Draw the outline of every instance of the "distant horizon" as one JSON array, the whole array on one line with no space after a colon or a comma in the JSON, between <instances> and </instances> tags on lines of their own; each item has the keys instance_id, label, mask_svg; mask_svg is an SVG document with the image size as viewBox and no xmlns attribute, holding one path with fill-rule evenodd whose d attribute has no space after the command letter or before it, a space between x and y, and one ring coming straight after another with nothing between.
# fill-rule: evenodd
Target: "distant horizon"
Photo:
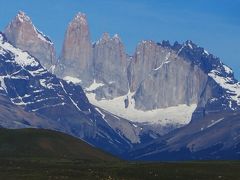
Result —
<instances>
[{"instance_id":1,"label":"distant horizon","mask_svg":"<svg viewBox=\"0 0 240 180\"><path fill-rule=\"evenodd\" d=\"M109 0L103 0L100 2L96 0L90 0L88 1L80 0L76 2L64 0L53 0L50 2L46 0L39 2L35 2L28 0L23 0L20 2L16 0L2 0L4 5L0 7L0 31L4 31L4 29L20 10L24 11L31 19L36 28L42 32L52 40L55 46L58 57L62 48L65 32L68 24L78 12L84 12L87 16L92 42L96 42L101 37L104 32L108 32L112 36L118 33L123 43L127 54L133 55L137 44L143 40L151 40L155 42L161 42L168 39L172 45L176 40L181 44L188 40L192 41L199 46L204 48L210 53L220 58L224 64L228 65L234 70L236 79L240 79L240 53L239 49L240 35L240 12L237 10L240 5L240 0L235 0L233 3L226 0L220 2L216 0L209 1L205 0L193 1L187 0L183 3L173 0L147 0L142 0L138 1L134 0L130 2L126 0L117 0L113 2Z\"/></svg>"}]
</instances>

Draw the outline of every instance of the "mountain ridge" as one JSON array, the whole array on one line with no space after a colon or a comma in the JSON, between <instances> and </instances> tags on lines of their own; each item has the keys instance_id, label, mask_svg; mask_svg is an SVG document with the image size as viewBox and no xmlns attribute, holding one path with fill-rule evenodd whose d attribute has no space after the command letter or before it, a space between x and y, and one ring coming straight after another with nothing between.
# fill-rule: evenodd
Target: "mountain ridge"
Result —
<instances>
[{"instance_id":1,"label":"mountain ridge","mask_svg":"<svg viewBox=\"0 0 240 180\"><path fill-rule=\"evenodd\" d=\"M158 141L186 127L194 131L192 124L204 125L204 121L207 117L221 112L226 114L238 112L240 107L240 84L234 77L233 71L218 58L189 40L181 44L175 42L172 46L167 40L160 43L152 41L142 41L137 45L135 53L131 56L127 55L120 37L116 35L111 37L106 32L98 42L92 44L86 14L78 13L69 24L67 28L60 61L53 65L55 76L39 65L46 60L40 57L39 61L34 60L34 52L24 55L24 61L15 53L16 49L12 46L13 53L6 51L5 42L2 43L3 50L0 49L0 55L5 61L3 70L4 76L0 76L1 84L0 91L6 91L13 103L22 106L26 106L26 110L49 116L70 134L82 138L92 144L119 155L139 146L144 146L150 142ZM15 34L12 29L8 27L10 33L5 33L8 40ZM38 93L35 99L25 91L35 92L34 87ZM76 120L78 116L83 117L80 124ZM63 111L67 106L71 111ZM184 145L182 150L189 150ZM15 42L13 46L20 47ZM23 27L21 32L26 33ZM159 148L165 145L160 143ZM46 101L47 108L43 106ZM17 66L12 62L17 61ZM19 63L22 69L18 68ZM25 45L29 43L23 41Z\"/></svg>"},{"instance_id":2,"label":"mountain ridge","mask_svg":"<svg viewBox=\"0 0 240 180\"><path fill-rule=\"evenodd\" d=\"M50 38L45 35L36 28L32 22L29 16L27 16L25 12L21 11L19 11L15 18L7 25L4 32L10 42L17 47L25 51L27 51L38 59L41 59L41 64L49 70L54 66L57 61L55 49L54 45Z\"/></svg>"},{"instance_id":3,"label":"mountain ridge","mask_svg":"<svg viewBox=\"0 0 240 180\"><path fill-rule=\"evenodd\" d=\"M10 102L21 107L27 112L31 112L48 120L47 122L51 122L51 126L45 121L38 121L38 126L44 128L50 128L58 130L83 139L92 144L112 152L119 153L124 149L131 147L130 141L116 131L113 130L99 112L90 104L81 87L57 78L56 76L48 72L45 68L41 66L38 60L28 54L28 53L16 48L9 43L3 34L0 33L0 86L4 96L9 99ZM21 123L21 118L14 123L18 123L18 128L23 128L27 126ZM9 128L14 128L10 118L8 124L0 124ZM27 127L33 125L30 119L24 121L24 123L30 123ZM114 119L115 117L110 115L107 117ZM117 146L123 143L120 149Z\"/></svg>"},{"instance_id":4,"label":"mountain ridge","mask_svg":"<svg viewBox=\"0 0 240 180\"><path fill-rule=\"evenodd\" d=\"M239 108L238 101L240 93L238 90L239 84L234 77L232 70L221 62L221 60L189 40L181 44L175 42L172 46L169 41L162 41L160 44L153 41L141 41L138 45L135 52L132 56L127 55L120 37L116 35L111 38L108 33L104 33L101 39L94 43L91 42L90 31L85 13L78 13L69 24L67 29L63 46L63 50L60 56L61 61L56 65L54 65L54 71L57 76L68 81L81 85L91 103L109 112L136 123L137 122L158 125L161 129L157 133L164 134L168 132L162 129L174 129L188 124L191 120L199 117L203 117L205 112L224 110L229 111ZM187 112L184 114L179 114L179 112ZM176 116L172 116L168 114L176 114ZM7 35L11 40L11 35ZM135 114L141 114L140 117ZM117 110L113 108L117 106Z\"/></svg>"}]
</instances>

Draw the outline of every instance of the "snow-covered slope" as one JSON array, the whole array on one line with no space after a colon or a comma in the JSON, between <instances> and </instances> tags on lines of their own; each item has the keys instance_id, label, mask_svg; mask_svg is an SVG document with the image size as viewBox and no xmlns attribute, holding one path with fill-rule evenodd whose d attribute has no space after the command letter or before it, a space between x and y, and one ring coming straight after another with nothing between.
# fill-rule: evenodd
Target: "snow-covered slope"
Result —
<instances>
[{"instance_id":1,"label":"snow-covered slope","mask_svg":"<svg viewBox=\"0 0 240 180\"><path fill-rule=\"evenodd\" d=\"M146 51L150 52L144 56L149 56L149 58L163 59L162 63L154 66L148 70L149 73L143 79L139 85L134 88L134 80L130 80L130 88L128 93L122 96L109 98L101 97L101 91L107 85L100 81L94 83L85 89L86 94L91 103L106 110L107 111L134 122L156 126L173 127L169 130L186 125L193 119L204 116L205 113L220 111L234 111L239 109L240 93L240 84L234 77L231 69L220 61L221 60L211 54L204 49L189 41L182 44L176 43L172 45L165 41L157 45L152 41L143 41L137 51L136 56L139 56L143 53L141 48L144 46ZM162 81L161 77L165 74L174 74L171 69L176 70L176 68L181 69L182 67L186 71L170 77ZM144 63L136 65L133 59L130 66L145 66ZM158 107L162 100L158 97L160 96L164 99L163 107ZM169 131L162 131L160 127L158 133L165 133ZM152 51L153 47L159 51L158 53ZM167 97L170 95L174 96L176 100ZM152 106L153 104L156 108L146 108ZM152 53L156 54L152 58ZM147 59L148 63L152 59ZM162 86L169 87L163 89ZM142 69L140 72L147 71ZM175 81L176 76L179 80ZM155 88L154 91L150 88ZM193 76L197 77L191 79ZM131 91L135 89L137 91ZM188 69L193 69L193 71ZM184 81L179 81L181 79Z\"/></svg>"},{"instance_id":2,"label":"snow-covered slope","mask_svg":"<svg viewBox=\"0 0 240 180\"><path fill-rule=\"evenodd\" d=\"M167 41L163 41L159 43L147 40L142 41L137 45L135 53L131 56L126 54L123 43L118 35L111 37L108 33L104 33L100 40L95 43L91 43L90 32L86 15L82 13L78 13L69 24L66 33L60 64L53 66L56 74L68 82L81 85L91 103L109 112L118 116L129 120L134 123L140 123L147 126L152 126L152 129L158 133L163 134L173 129L187 124L193 119L203 117L205 113L220 111L234 111L239 109L239 84L234 78L232 70L221 62L220 59L214 56L204 49L189 41L180 44L176 42L172 45ZM44 35L35 28L30 19L25 13L20 12L5 30L7 36L16 46L29 52L38 58L37 54L35 50L41 54L46 54L43 50L46 44L52 46L51 41ZM52 86L44 80L39 80L41 86L50 87ZM39 55L40 62L44 64L44 60L50 61ZM32 47L31 42L37 42Z\"/></svg>"},{"instance_id":3,"label":"snow-covered slope","mask_svg":"<svg viewBox=\"0 0 240 180\"><path fill-rule=\"evenodd\" d=\"M91 103L108 111L114 114L123 118L131 120L132 122L136 122L145 124L154 125L160 124L163 126L170 126L174 125L177 126L181 126L189 123L191 119L192 114L196 108L196 104L189 105L183 104L176 106L145 111L136 109L135 107L134 98L133 99L134 94L131 93L127 95L118 97L111 100L101 99L102 100L97 100L94 93L86 93L86 94L88 98ZM124 102L127 100L129 101L129 106L128 104L127 108Z\"/></svg>"},{"instance_id":4,"label":"snow-covered slope","mask_svg":"<svg viewBox=\"0 0 240 180\"><path fill-rule=\"evenodd\" d=\"M23 124L21 119L16 122L19 126L13 126L12 119L9 119L9 123L0 121L0 126L10 128L24 128L28 123L28 127L49 128L67 133L80 138L96 146L104 149L115 154L118 154L131 147L131 142L124 136L110 127L109 125L99 112L90 104L81 87L57 78L56 76L50 73L44 68L41 65L38 60L31 56L27 53L11 45L6 39L4 35L0 32L0 93L11 101L15 105L22 107L26 112L30 112L46 120L34 125L31 121L31 119L26 119ZM110 115L107 116L110 118L115 118Z\"/></svg>"},{"instance_id":5,"label":"snow-covered slope","mask_svg":"<svg viewBox=\"0 0 240 180\"><path fill-rule=\"evenodd\" d=\"M240 105L240 83L235 81L233 78L226 76L228 77L221 76L221 72L220 72L216 70L213 70L208 73L209 77L213 78L214 81L225 90L228 94L229 95L225 98L228 100L229 104L228 104L231 109L234 110L238 107L232 107L232 102L234 102L238 105ZM226 67L225 72L229 74L231 73L232 75L232 71L226 66L223 67Z\"/></svg>"},{"instance_id":6,"label":"snow-covered slope","mask_svg":"<svg viewBox=\"0 0 240 180\"><path fill-rule=\"evenodd\" d=\"M50 69L55 65L56 61L55 49L53 44L51 40L45 35L35 27L30 18L24 12L20 11L19 12L16 16L9 24L6 28L5 30L5 34L8 40L15 46L23 50L28 52L33 56L37 58L45 68Z\"/></svg>"},{"instance_id":7,"label":"snow-covered slope","mask_svg":"<svg viewBox=\"0 0 240 180\"><path fill-rule=\"evenodd\" d=\"M240 83L234 78L234 74L232 70L226 65L217 57L213 56L213 55L197 45L190 41L187 41L182 45L175 43L171 48L179 52L179 56L183 57L185 59L195 65L201 68L208 77L208 79L200 100L195 111L194 119L199 118L199 113L201 118L204 114L213 112L213 113L217 112L226 111L238 111L240 107L239 105L240 97Z\"/></svg>"}]
</instances>

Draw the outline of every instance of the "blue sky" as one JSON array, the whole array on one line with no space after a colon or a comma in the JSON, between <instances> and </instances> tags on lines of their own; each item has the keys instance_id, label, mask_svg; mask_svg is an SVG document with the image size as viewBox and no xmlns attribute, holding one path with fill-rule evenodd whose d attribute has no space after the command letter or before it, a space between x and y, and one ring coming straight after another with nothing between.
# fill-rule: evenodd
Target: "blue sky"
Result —
<instances>
[{"instance_id":1,"label":"blue sky","mask_svg":"<svg viewBox=\"0 0 240 180\"><path fill-rule=\"evenodd\" d=\"M236 77L240 80L240 0L43 0L39 1L35 0L0 0L0 29L2 30L16 14L20 10L25 11L31 18L36 27L50 37L55 44L58 53L60 52L66 28L69 22L77 12L81 11L87 14L91 33L92 41L96 41L101 36L103 32L108 32L112 35L118 33L124 43L128 53L133 53L138 42L144 39L150 39L156 41L169 40L172 42L177 41L182 42L186 40L191 40L203 47L215 55L220 57L224 63L230 66L234 69Z\"/></svg>"}]
</instances>

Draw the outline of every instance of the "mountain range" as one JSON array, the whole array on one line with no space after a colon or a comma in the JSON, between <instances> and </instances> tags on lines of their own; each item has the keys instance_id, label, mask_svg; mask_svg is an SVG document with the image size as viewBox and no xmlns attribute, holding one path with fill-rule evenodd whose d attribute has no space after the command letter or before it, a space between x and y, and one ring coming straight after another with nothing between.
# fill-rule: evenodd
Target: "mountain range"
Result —
<instances>
[{"instance_id":1,"label":"mountain range","mask_svg":"<svg viewBox=\"0 0 240 180\"><path fill-rule=\"evenodd\" d=\"M181 44L176 41L172 46L167 40L160 43L147 40L139 43L134 54L129 56L125 51L124 45L118 34L112 37L105 32L99 41L92 43L86 15L79 12L68 25L62 50L58 59L52 41L35 27L29 17L23 12L19 12L0 35L0 94L2 117L0 126L7 128L24 128L29 127L49 129L60 131L82 139L91 144L114 154L128 159L155 160L216 159L239 159L240 141L239 131L240 83L235 79L233 71L218 58L189 40Z\"/></svg>"}]
</instances>

